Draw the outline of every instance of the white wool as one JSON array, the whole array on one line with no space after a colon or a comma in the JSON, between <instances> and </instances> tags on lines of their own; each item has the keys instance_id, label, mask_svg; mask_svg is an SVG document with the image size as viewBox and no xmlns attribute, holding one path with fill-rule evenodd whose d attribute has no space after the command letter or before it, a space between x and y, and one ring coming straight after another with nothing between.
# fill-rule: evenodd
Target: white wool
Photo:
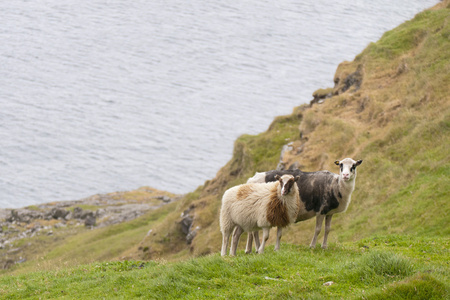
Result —
<instances>
[{"instance_id":1,"label":"white wool","mask_svg":"<svg viewBox=\"0 0 450 300\"><path fill-rule=\"evenodd\" d=\"M225 255L227 250L229 237L236 226L240 227L243 231L248 232L256 231L265 228L270 228L274 226L270 223L267 217L267 208L270 203L273 190L277 189L277 196L287 208L288 216L290 223L294 222L296 218L299 205L299 197L297 185L294 183L290 191L287 195L281 195L281 185L279 181L265 183L249 183L236 186L227 190L224 194L222 200L222 205L220 215L220 226L223 236L222 255ZM294 177L290 175L284 175L282 179L284 183L290 178ZM264 248L264 241L261 249L261 253ZM243 190L249 192L244 194ZM230 253L233 255L236 253Z\"/></svg>"}]
</instances>

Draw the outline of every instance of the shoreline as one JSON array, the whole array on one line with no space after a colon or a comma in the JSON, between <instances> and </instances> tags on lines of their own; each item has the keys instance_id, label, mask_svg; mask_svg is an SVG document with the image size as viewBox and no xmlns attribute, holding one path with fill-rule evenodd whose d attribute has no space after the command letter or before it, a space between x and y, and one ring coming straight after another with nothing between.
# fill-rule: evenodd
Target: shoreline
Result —
<instances>
[{"instance_id":1,"label":"shoreline","mask_svg":"<svg viewBox=\"0 0 450 300\"><path fill-rule=\"evenodd\" d=\"M0 269L8 269L16 264L27 261L24 248L31 246L31 243L21 243L20 240L40 236L64 235L65 230L84 228L91 230L113 225L133 220L150 211L179 200L184 195L177 195L147 187L142 187L136 190L125 192L116 192L105 194L98 194L78 200L42 203L38 205L33 205L15 209L5 208L0 208L0 248L3 252L0 258Z\"/></svg>"}]
</instances>

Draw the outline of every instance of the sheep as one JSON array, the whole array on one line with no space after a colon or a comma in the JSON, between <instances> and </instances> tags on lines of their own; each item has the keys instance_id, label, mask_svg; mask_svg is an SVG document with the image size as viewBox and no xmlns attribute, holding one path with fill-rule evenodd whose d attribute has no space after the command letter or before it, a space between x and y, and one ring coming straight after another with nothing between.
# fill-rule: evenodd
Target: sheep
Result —
<instances>
[{"instance_id":1,"label":"sheep","mask_svg":"<svg viewBox=\"0 0 450 300\"><path fill-rule=\"evenodd\" d=\"M220 213L220 227L223 237L221 253L222 256L226 255L230 236L235 228L234 238L235 242L230 249L230 255L235 256L238 241L242 233L256 231L263 228L263 238L261 243L258 247L258 253L263 253L266 242L269 236L269 232L271 227L277 226L277 239L275 250L279 250L282 232L282 228L295 221L300 204L298 188L295 182L298 178L290 175L283 175L281 176L275 175L275 182L242 184L228 189L224 194L222 200L222 205Z\"/></svg>"},{"instance_id":2,"label":"sheep","mask_svg":"<svg viewBox=\"0 0 450 300\"><path fill-rule=\"evenodd\" d=\"M340 175L328 171L304 172L297 169L280 171L274 170L266 172L258 172L247 182L269 182L273 181L275 176L289 174L298 178L296 182L298 186L301 202L298 214L296 218L295 223L316 217L316 223L314 236L310 244L310 248L315 248L318 236L321 230L323 221L325 218L325 230L322 248L327 249L327 240L331 227L331 221L333 214L346 211L351 201L351 195L355 187L356 169L362 162L362 160L354 160L350 158L346 158L340 161L335 161L336 165L340 166ZM251 252L252 242L253 237L258 239L258 233L254 232L248 236L246 252ZM232 244L236 243L233 235Z\"/></svg>"}]
</instances>

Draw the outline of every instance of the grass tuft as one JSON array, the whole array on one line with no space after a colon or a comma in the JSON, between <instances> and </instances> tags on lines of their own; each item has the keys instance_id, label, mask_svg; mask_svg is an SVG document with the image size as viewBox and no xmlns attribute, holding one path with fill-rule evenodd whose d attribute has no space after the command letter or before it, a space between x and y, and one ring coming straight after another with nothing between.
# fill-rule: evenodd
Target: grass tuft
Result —
<instances>
[{"instance_id":1,"label":"grass tuft","mask_svg":"<svg viewBox=\"0 0 450 300\"><path fill-rule=\"evenodd\" d=\"M446 299L448 295L445 285L428 274L419 273L403 281L397 282L390 285L380 291L371 294L363 298L370 300L386 300L384 299L401 300L405 299L412 300L420 300L424 299L431 300L437 300Z\"/></svg>"},{"instance_id":2,"label":"grass tuft","mask_svg":"<svg viewBox=\"0 0 450 300\"><path fill-rule=\"evenodd\" d=\"M414 270L410 262L396 254L386 252L374 251L362 257L361 261L357 264L355 272L362 281L369 283L378 284L395 279L399 279L404 278L412 274Z\"/></svg>"}]
</instances>

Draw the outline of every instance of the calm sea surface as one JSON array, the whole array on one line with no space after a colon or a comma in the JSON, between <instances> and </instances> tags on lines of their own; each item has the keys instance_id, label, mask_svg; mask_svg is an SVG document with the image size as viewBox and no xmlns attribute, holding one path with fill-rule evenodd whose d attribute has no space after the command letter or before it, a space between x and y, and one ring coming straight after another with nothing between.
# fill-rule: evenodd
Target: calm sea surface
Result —
<instances>
[{"instance_id":1,"label":"calm sea surface","mask_svg":"<svg viewBox=\"0 0 450 300\"><path fill-rule=\"evenodd\" d=\"M0 1L0 208L12 208L52 201L79 199L94 194L133 189L146 185L176 193L186 193L214 177L217 171L231 158L234 140L243 133L255 134L265 131L275 116L291 113L293 107L310 101L312 92L319 88L331 87L336 65L345 60L351 60L371 42L379 39L383 33L438 2L429 0L320 1L316 0L182 1L66 0Z\"/></svg>"}]
</instances>

